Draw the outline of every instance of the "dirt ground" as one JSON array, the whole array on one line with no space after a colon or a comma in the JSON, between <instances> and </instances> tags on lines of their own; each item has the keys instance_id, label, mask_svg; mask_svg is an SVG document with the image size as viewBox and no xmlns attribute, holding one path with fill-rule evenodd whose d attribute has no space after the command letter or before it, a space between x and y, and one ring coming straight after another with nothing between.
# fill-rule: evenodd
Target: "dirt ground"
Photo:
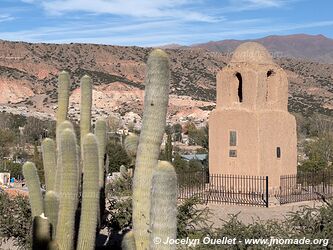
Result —
<instances>
[{"instance_id":1,"label":"dirt ground","mask_svg":"<svg viewBox=\"0 0 333 250\"><path fill-rule=\"evenodd\" d=\"M274 219L279 220L283 220L288 213L293 212L300 210L302 206L316 207L322 205L322 202L316 201L306 201L300 202L290 204L286 204L279 206L270 207L268 208L264 207L244 206L235 205L213 204L208 204L207 206L213 214L210 217L210 221L214 223L213 227L219 227L223 224L223 220L228 220L230 214L237 214L239 213L238 217L242 222L246 224L250 223L254 220L258 220L259 219L263 221L272 220Z\"/></svg>"}]
</instances>

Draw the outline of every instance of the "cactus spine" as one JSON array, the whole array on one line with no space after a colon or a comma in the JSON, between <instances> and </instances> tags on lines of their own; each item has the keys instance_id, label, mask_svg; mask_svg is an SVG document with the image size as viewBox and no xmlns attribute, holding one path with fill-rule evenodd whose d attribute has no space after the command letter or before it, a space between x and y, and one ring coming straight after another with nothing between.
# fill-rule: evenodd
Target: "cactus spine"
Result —
<instances>
[{"instance_id":1,"label":"cactus spine","mask_svg":"<svg viewBox=\"0 0 333 250\"><path fill-rule=\"evenodd\" d=\"M43 204L43 200L40 187L40 181L37 172L37 170L34 163L30 162L26 162L23 166L23 174L25 178L29 191L29 199L31 208L32 216L33 217L41 215L44 211Z\"/></svg>"},{"instance_id":2,"label":"cactus spine","mask_svg":"<svg viewBox=\"0 0 333 250\"><path fill-rule=\"evenodd\" d=\"M77 161L76 139L73 130L69 129L65 129L60 135L60 143L61 165L63 166L62 173L61 190L59 194L60 198L59 215L57 227L57 233L56 238L59 245L59 250L69 250L74 249L74 237L75 215L77 207L78 201L78 181L79 175Z\"/></svg>"},{"instance_id":3,"label":"cactus spine","mask_svg":"<svg viewBox=\"0 0 333 250\"><path fill-rule=\"evenodd\" d=\"M83 142L83 169L84 173L83 182L82 205L82 209L81 213L79 234L78 239L78 249L93 250L95 245L95 238L96 234L95 229L97 225L97 219L99 204L99 190L98 175L96 175L96 171L98 168L99 162L97 141L95 135L89 133L84 137Z\"/></svg>"},{"instance_id":4,"label":"cactus spine","mask_svg":"<svg viewBox=\"0 0 333 250\"><path fill-rule=\"evenodd\" d=\"M136 158L136 165L133 183L133 230L135 239L136 249L141 250L149 249L150 209L151 200L150 193L152 181L153 168L157 166L161 143L165 128L166 120L166 115L168 103L169 83L170 79L169 62L167 54L159 48L150 53L148 60L148 68L145 83L145 89L144 110L142 126Z\"/></svg>"},{"instance_id":5,"label":"cactus spine","mask_svg":"<svg viewBox=\"0 0 333 250\"><path fill-rule=\"evenodd\" d=\"M151 234L150 249L155 250L168 250L175 249L175 245L161 244L154 244L153 240L157 237L161 238L162 242L165 242L168 238L172 239L176 239L177 225L177 176L173 166L169 162L165 161L159 161L157 168L154 169L152 184L151 211L150 210L151 226Z\"/></svg>"}]
</instances>

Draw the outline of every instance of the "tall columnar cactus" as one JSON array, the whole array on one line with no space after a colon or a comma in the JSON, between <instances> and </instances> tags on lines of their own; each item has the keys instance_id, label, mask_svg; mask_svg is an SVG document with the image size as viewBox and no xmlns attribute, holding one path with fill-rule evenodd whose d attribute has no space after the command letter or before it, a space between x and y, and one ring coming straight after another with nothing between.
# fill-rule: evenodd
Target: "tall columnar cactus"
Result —
<instances>
[{"instance_id":1,"label":"tall columnar cactus","mask_svg":"<svg viewBox=\"0 0 333 250\"><path fill-rule=\"evenodd\" d=\"M55 174L56 174L55 188L54 188L57 193L59 193L60 192L62 176L63 171L63 167L61 159L62 155L60 152L60 143L61 133L66 129L74 130L72 123L68 121L63 121L57 128L57 135L56 133L57 139L56 137L57 145L57 152L58 150L57 159L57 170ZM42 163L45 164L47 163Z\"/></svg>"},{"instance_id":2,"label":"tall columnar cactus","mask_svg":"<svg viewBox=\"0 0 333 250\"><path fill-rule=\"evenodd\" d=\"M133 133L131 133L125 138L124 143L124 148L128 156L130 157L131 161L131 166L135 166L135 159L137 154L137 150L139 141L139 139L137 135Z\"/></svg>"},{"instance_id":3,"label":"tall columnar cactus","mask_svg":"<svg viewBox=\"0 0 333 250\"><path fill-rule=\"evenodd\" d=\"M45 175L45 182L47 190L55 190L56 175L55 175L57 167L56 150L56 146L54 140L50 139L51 138L47 138L43 140L41 148L42 148L43 164Z\"/></svg>"},{"instance_id":4,"label":"tall columnar cactus","mask_svg":"<svg viewBox=\"0 0 333 250\"><path fill-rule=\"evenodd\" d=\"M43 157L47 175L52 174L52 170L55 166L55 155L51 151L57 152L55 180L48 176L47 181L48 190L45 197L44 206L39 187L40 185L36 170L33 163L26 163L24 167L24 174L28 183L31 206L34 216L39 216L45 211L51 230L56 224L56 231L50 234L48 227L42 227L40 236L47 235L48 249L72 250L76 249L94 250L94 245L100 187L104 178L101 167L104 161L105 143L103 136L105 136L105 124L97 121L95 135L90 134L90 127L92 90L90 77L84 76L81 81L81 151L83 167L83 175L82 212L80 218L80 226L77 246L74 245L77 232L75 228L75 220L78 204L80 172L78 156L79 150L76 144L76 139L72 124L66 120L69 92L69 78L67 73L61 72L59 79L59 107L57 117L56 147L50 139L43 142ZM136 153L136 166L133 183L133 230L124 237L123 248L128 249L144 250L154 246L149 242L155 235L162 238L175 237L176 229L175 225L176 215L175 207L176 201L176 182L175 171L169 163L158 161L161 143L164 131L168 101L169 83L170 77L168 56L161 50L155 50L149 55L145 95L143 123L138 147L136 151L136 142L131 144L130 151Z\"/></svg>"},{"instance_id":5,"label":"tall columnar cactus","mask_svg":"<svg viewBox=\"0 0 333 250\"><path fill-rule=\"evenodd\" d=\"M99 189L99 194L100 196L98 210L98 228L102 227L101 226L105 211L105 187L104 189L105 183L105 168L108 168L108 165L105 165L104 160L106 149L106 142L107 124L105 120L103 119L98 119L95 125L95 134L97 139L98 145L98 157L99 165L98 163Z\"/></svg>"},{"instance_id":6,"label":"tall columnar cactus","mask_svg":"<svg viewBox=\"0 0 333 250\"><path fill-rule=\"evenodd\" d=\"M98 148L99 168L99 184L100 190L104 185L104 170L105 168L104 163L104 159L106 148L106 139L107 125L105 120L100 119L99 121L98 119L95 125L95 133L97 140L98 144Z\"/></svg>"},{"instance_id":7,"label":"tall columnar cactus","mask_svg":"<svg viewBox=\"0 0 333 250\"><path fill-rule=\"evenodd\" d=\"M69 101L70 85L70 80L69 73L65 71L63 71L59 74L58 81L58 107L56 119L57 121L57 126L67 119Z\"/></svg>"},{"instance_id":8,"label":"tall columnar cactus","mask_svg":"<svg viewBox=\"0 0 333 250\"><path fill-rule=\"evenodd\" d=\"M166 117L169 95L169 85L170 77L169 62L167 54L159 49L155 49L150 55L147 62L148 66L145 82L145 89L144 110L142 126L137 153L135 170L133 182L133 230L135 239L136 249L141 250L149 249L150 212L151 200L151 196L150 192L152 183L153 168L157 166L161 143L165 128L166 122Z\"/></svg>"},{"instance_id":9,"label":"tall columnar cactus","mask_svg":"<svg viewBox=\"0 0 333 250\"><path fill-rule=\"evenodd\" d=\"M150 250L170 250L175 249L175 245L161 244L156 244L153 240L157 237L161 239L164 243L168 238L172 239L176 239L177 225L177 215L177 176L174 168L169 162L165 161L159 161L157 168L154 169L153 180L152 179L151 208L150 214L151 222L151 233Z\"/></svg>"},{"instance_id":10,"label":"tall columnar cactus","mask_svg":"<svg viewBox=\"0 0 333 250\"><path fill-rule=\"evenodd\" d=\"M41 192L40 183L40 182L35 164L31 162L26 162L23 166L23 174L25 178L28 187L29 193L29 197L32 215L32 217L38 216L44 213L43 200Z\"/></svg>"},{"instance_id":11,"label":"tall columnar cactus","mask_svg":"<svg viewBox=\"0 0 333 250\"><path fill-rule=\"evenodd\" d=\"M80 90L81 92L81 99L80 106L81 104L80 117L80 121L81 147L82 145L83 138L86 134L90 133L91 125L91 118L92 98L92 81L90 76L86 75L81 78Z\"/></svg>"},{"instance_id":12,"label":"tall columnar cactus","mask_svg":"<svg viewBox=\"0 0 333 250\"><path fill-rule=\"evenodd\" d=\"M63 166L62 173L61 190L59 194L60 199L59 214L58 222L56 232L57 230L56 238L59 245L60 250L74 249L74 235L75 218L78 201L78 183L79 173L77 161L76 139L73 130L69 129L65 129L60 135L60 150L62 155L61 158L61 165Z\"/></svg>"},{"instance_id":13,"label":"tall columnar cactus","mask_svg":"<svg viewBox=\"0 0 333 250\"><path fill-rule=\"evenodd\" d=\"M99 162L98 155L98 148L97 141L95 135L88 133L83 139L83 167L84 175L83 180L82 203L78 241L78 245L77 249L94 249L96 232L91 229L95 229L97 225L97 219L99 204L99 191L98 174L96 174L96 169L98 169Z\"/></svg>"},{"instance_id":14,"label":"tall columnar cactus","mask_svg":"<svg viewBox=\"0 0 333 250\"><path fill-rule=\"evenodd\" d=\"M56 235L56 230L58 218L59 206L59 199L57 193L51 190L49 191L47 191L44 198L44 207L45 215L48 219L50 224L51 224L52 234L52 238L54 239Z\"/></svg>"},{"instance_id":15,"label":"tall columnar cactus","mask_svg":"<svg viewBox=\"0 0 333 250\"><path fill-rule=\"evenodd\" d=\"M93 250L95 246L96 224L100 197L99 192L104 184L104 171L99 167L103 167L105 148L106 126L104 121L97 122L96 135L89 134L90 128L92 87L90 77L84 76L81 81L82 100L81 103L82 110L81 115L81 135L87 134L82 141L82 164L86 172L83 176L83 187L82 196L81 217L78 208L78 199L80 195L80 178L81 178L79 154L80 148L76 143L76 138L72 123L66 120L69 100L69 75L65 72L61 72L59 79L59 105L57 116L56 143L50 139L45 139L42 144L43 161L46 178L47 191L43 203L37 171L33 163L27 162L24 166L24 173L29 189L29 193L33 216L39 224L44 225L35 228L34 235L37 245L42 241L43 247L37 249L46 249L46 241L48 241L47 249L52 250L71 250L78 249ZM76 220L80 216L80 220L80 225L76 224ZM75 245L75 240L78 236L78 245ZM35 217L45 213L45 217ZM45 230L48 228L46 221L51 229ZM79 230L76 226L80 226Z\"/></svg>"}]
</instances>

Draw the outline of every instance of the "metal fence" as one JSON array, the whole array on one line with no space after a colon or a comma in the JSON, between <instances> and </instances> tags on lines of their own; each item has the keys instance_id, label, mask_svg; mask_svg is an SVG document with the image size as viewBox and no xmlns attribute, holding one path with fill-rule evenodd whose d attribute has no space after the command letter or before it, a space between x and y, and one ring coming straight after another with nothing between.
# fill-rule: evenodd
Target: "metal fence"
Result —
<instances>
[{"instance_id":1,"label":"metal fence","mask_svg":"<svg viewBox=\"0 0 333 250\"><path fill-rule=\"evenodd\" d=\"M193 172L187 172L178 174L178 199L184 199L196 196L203 202L208 203L221 203L238 204L258 206L268 206L268 176L253 176L235 175L213 174L209 175L206 171L197 171Z\"/></svg>"},{"instance_id":2,"label":"metal fence","mask_svg":"<svg viewBox=\"0 0 333 250\"><path fill-rule=\"evenodd\" d=\"M295 202L313 200L325 198L333 198L333 170L322 170L324 171L310 172L299 172L294 175L285 175L280 177L280 193L276 196L279 200L281 204L291 203Z\"/></svg>"}]
</instances>

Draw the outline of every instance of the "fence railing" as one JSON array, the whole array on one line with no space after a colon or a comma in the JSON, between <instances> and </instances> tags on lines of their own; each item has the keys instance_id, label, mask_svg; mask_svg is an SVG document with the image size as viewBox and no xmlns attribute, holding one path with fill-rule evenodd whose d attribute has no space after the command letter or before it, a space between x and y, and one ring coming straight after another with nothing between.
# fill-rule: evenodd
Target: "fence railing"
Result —
<instances>
[{"instance_id":1,"label":"fence railing","mask_svg":"<svg viewBox=\"0 0 333 250\"><path fill-rule=\"evenodd\" d=\"M285 175L280 177L280 193L276 196L279 200L281 204L291 203L295 202L313 200L325 198L333 198L333 170L321 170L323 171L309 172L299 172L294 175Z\"/></svg>"},{"instance_id":2,"label":"fence railing","mask_svg":"<svg viewBox=\"0 0 333 250\"><path fill-rule=\"evenodd\" d=\"M208 175L208 173L204 171L196 171L194 172L187 172L178 174L178 195L179 199L184 199L196 196L203 202L238 204L258 206L268 206L268 176L254 176L234 175L214 174Z\"/></svg>"}]
</instances>

